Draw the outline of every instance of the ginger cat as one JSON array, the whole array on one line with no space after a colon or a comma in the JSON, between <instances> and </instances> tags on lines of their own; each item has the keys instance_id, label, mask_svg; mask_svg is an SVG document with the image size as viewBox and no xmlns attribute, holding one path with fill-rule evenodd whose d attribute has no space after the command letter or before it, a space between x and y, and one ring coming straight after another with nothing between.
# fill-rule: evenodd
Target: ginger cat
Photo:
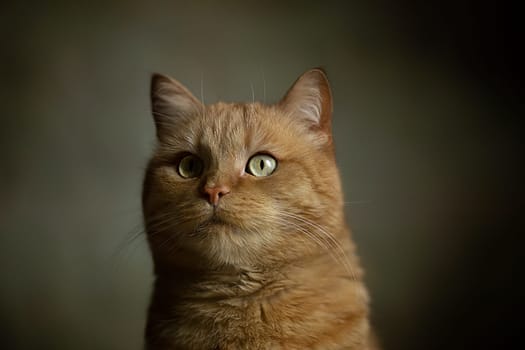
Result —
<instances>
[{"instance_id":1,"label":"ginger cat","mask_svg":"<svg viewBox=\"0 0 525 350\"><path fill-rule=\"evenodd\" d=\"M296 81L279 103L271 105L256 103L218 103L205 106L178 82L165 76L154 74L151 83L152 110L156 126L158 145L146 171L143 192L143 209L148 241L155 266L155 282L146 329L145 341L147 350L191 349L376 349L369 325L368 295L362 280L362 271L344 218L342 189L335 161L331 129L332 99L328 80L323 70L315 68L306 72Z\"/></svg>"}]
</instances>

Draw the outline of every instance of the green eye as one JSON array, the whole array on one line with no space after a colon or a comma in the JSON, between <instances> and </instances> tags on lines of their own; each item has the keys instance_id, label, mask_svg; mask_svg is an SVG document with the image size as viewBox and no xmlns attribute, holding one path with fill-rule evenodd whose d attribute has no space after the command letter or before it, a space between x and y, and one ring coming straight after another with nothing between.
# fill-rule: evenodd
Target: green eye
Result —
<instances>
[{"instance_id":1,"label":"green eye","mask_svg":"<svg viewBox=\"0 0 525 350\"><path fill-rule=\"evenodd\" d=\"M250 158L246 167L246 171L251 174L257 177L268 176L272 174L276 170L277 163L276 159L269 155L265 154L257 154Z\"/></svg>"},{"instance_id":2,"label":"green eye","mask_svg":"<svg viewBox=\"0 0 525 350\"><path fill-rule=\"evenodd\" d=\"M203 168L203 164L201 160L197 156L191 155L187 155L181 159L178 165L178 172L181 177L186 178L191 178L198 177L202 172Z\"/></svg>"}]
</instances>

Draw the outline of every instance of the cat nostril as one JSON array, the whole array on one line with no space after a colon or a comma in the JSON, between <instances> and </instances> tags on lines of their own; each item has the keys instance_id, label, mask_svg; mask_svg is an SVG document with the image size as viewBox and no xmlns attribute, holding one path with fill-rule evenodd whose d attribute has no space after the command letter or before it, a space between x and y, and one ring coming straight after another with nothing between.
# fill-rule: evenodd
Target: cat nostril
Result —
<instances>
[{"instance_id":1,"label":"cat nostril","mask_svg":"<svg viewBox=\"0 0 525 350\"><path fill-rule=\"evenodd\" d=\"M225 195L230 193L230 188L226 186L219 186L209 187L205 186L204 191L210 204L217 206L220 198L224 196Z\"/></svg>"}]
</instances>

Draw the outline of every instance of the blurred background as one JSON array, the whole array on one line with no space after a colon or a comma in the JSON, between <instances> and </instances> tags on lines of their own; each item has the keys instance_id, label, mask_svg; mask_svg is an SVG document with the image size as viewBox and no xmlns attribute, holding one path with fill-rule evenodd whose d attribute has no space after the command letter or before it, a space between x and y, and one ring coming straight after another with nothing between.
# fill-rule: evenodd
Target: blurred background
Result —
<instances>
[{"instance_id":1,"label":"blurred background","mask_svg":"<svg viewBox=\"0 0 525 350\"><path fill-rule=\"evenodd\" d=\"M473 1L284 1L165 1L20 1L0 6L0 149L0 336L3 349L140 349L153 270L142 232L140 198L143 170L155 142L148 95L150 73L159 71L182 81L199 97L202 86L205 101L252 101L252 91L256 99L274 103L304 70L323 65L331 80L335 102L334 129L338 159L344 181L348 218L364 264L372 297L373 323L386 349L499 349L516 347L522 324L517 309L524 292L518 274L523 249L518 240L523 232L523 175L520 171L524 104L523 56L518 49L523 43L518 10L507 5L490 5Z\"/></svg>"}]
</instances>

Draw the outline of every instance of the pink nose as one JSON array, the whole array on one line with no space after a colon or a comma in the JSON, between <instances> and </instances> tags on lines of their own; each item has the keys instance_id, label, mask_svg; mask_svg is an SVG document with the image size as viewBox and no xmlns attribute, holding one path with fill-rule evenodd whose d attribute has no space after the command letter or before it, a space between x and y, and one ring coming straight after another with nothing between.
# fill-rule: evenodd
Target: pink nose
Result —
<instances>
[{"instance_id":1,"label":"pink nose","mask_svg":"<svg viewBox=\"0 0 525 350\"><path fill-rule=\"evenodd\" d=\"M217 206L220 198L224 196L225 195L230 193L230 189L228 186L220 185L221 186L207 187L209 186L204 187L204 192L210 204Z\"/></svg>"}]
</instances>

